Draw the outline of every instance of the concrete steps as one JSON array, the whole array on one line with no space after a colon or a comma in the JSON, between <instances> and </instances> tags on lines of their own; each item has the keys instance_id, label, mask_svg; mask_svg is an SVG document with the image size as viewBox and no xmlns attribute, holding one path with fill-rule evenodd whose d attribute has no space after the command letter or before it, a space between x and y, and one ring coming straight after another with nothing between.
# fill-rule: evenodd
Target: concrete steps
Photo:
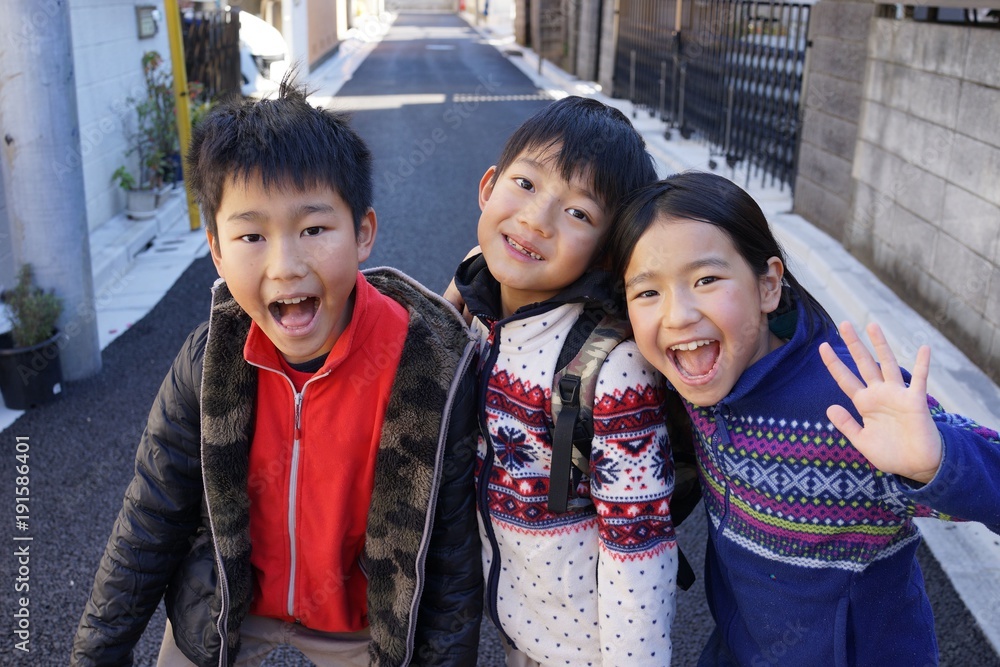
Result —
<instances>
[{"instance_id":1,"label":"concrete steps","mask_svg":"<svg viewBox=\"0 0 1000 667\"><path fill-rule=\"evenodd\" d=\"M142 220L134 220L127 217L124 212L113 218L92 232L90 236L90 251L95 298L106 292L129 271L137 255L149 247L157 236L182 223L187 214L183 185L181 184L161 203L153 217Z\"/></svg>"}]
</instances>

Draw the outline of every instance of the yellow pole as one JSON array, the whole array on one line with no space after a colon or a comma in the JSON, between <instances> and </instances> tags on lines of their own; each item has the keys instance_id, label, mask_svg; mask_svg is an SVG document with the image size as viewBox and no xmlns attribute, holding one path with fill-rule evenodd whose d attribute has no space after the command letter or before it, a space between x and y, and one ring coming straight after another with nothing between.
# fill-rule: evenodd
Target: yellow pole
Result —
<instances>
[{"instance_id":1,"label":"yellow pole","mask_svg":"<svg viewBox=\"0 0 1000 667\"><path fill-rule=\"evenodd\" d=\"M170 46L177 127L182 160L186 156L191 137L190 111L183 42L181 28L181 18L177 0L163 0ZM185 187L185 192L191 231L201 228L199 209L189 188Z\"/></svg>"}]
</instances>

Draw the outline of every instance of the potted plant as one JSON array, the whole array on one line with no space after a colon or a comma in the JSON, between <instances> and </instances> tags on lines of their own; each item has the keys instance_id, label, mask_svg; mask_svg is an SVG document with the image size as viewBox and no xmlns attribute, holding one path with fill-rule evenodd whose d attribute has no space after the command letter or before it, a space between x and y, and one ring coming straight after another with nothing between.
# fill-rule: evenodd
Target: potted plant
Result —
<instances>
[{"instance_id":1,"label":"potted plant","mask_svg":"<svg viewBox=\"0 0 1000 667\"><path fill-rule=\"evenodd\" d=\"M8 408L24 410L52 401L61 391L62 376L59 356L60 344L56 323L62 311L62 300L50 291L46 292L34 284L34 274L30 263L21 266L15 287L0 293L0 299L6 306L12 329L0 335L0 392Z\"/></svg>"},{"instance_id":2,"label":"potted plant","mask_svg":"<svg viewBox=\"0 0 1000 667\"><path fill-rule=\"evenodd\" d=\"M142 186L125 165L120 165L112 175L112 181L118 184L126 193L126 214L133 219L146 219L155 215L159 196L158 189L154 182L147 179L142 181ZM146 169L141 167L140 174Z\"/></svg>"},{"instance_id":3,"label":"potted plant","mask_svg":"<svg viewBox=\"0 0 1000 667\"><path fill-rule=\"evenodd\" d=\"M160 184L159 188L162 195L174 187L181 178L181 160L177 127L172 75L163 69L163 57L156 51L149 51L143 54L142 63L144 80L146 88L146 98L141 104L145 113L145 122L141 125L153 153L157 155L157 161L153 168L158 172Z\"/></svg>"},{"instance_id":4,"label":"potted plant","mask_svg":"<svg viewBox=\"0 0 1000 667\"><path fill-rule=\"evenodd\" d=\"M112 178L126 193L126 213L133 219L152 218L158 205L180 177L180 160L172 82L172 77L162 69L163 59L157 51L150 51L143 54L142 63L145 86L145 97L141 99L131 97L127 100L135 115L125 120L124 124L127 147L126 156L136 159L138 168L134 171L124 164L113 173Z\"/></svg>"}]
</instances>

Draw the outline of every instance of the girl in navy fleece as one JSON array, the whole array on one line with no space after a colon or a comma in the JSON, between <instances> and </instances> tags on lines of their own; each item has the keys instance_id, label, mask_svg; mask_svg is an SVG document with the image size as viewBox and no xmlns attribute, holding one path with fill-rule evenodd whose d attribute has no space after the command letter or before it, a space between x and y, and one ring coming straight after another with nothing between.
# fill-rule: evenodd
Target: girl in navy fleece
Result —
<instances>
[{"instance_id":1,"label":"girl in navy fleece","mask_svg":"<svg viewBox=\"0 0 1000 667\"><path fill-rule=\"evenodd\" d=\"M946 411L925 392L930 352L920 349L912 375L899 368L878 326L868 327L879 361L874 359L848 323L838 333L829 315L791 274L762 212L749 195L726 179L710 174L685 172L640 190L614 221L611 253L624 290L638 348L684 398L698 434L699 469L710 524L706 563L706 588L716 627L698 665L747 666L935 665L938 659L932 615L915 555L920 538L914 516L977 520L1000 532L1000 438L997 433Z\"/></svg>"}]
</instances>

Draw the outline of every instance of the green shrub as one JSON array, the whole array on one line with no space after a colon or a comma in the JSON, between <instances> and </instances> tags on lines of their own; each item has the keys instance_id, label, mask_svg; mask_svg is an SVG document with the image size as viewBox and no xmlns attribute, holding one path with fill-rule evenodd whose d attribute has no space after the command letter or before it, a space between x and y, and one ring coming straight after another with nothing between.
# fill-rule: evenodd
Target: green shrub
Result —
<instances>
[{"instance_id":1,"label":"green shrub","mask_svg":"<svg viewBox=\"0 0 1000 667\"><path fill-rule=\"evenodd\" d=\"M53 335L56 323L62 311L62 300L52 292L47 292L34 285L34 273L30 264L23 264L20 270L16 286L0 294L0 298L7 306L12 326L11 333L16 347L29 347L45 341Z\"/></svg>"}]
</instances>

